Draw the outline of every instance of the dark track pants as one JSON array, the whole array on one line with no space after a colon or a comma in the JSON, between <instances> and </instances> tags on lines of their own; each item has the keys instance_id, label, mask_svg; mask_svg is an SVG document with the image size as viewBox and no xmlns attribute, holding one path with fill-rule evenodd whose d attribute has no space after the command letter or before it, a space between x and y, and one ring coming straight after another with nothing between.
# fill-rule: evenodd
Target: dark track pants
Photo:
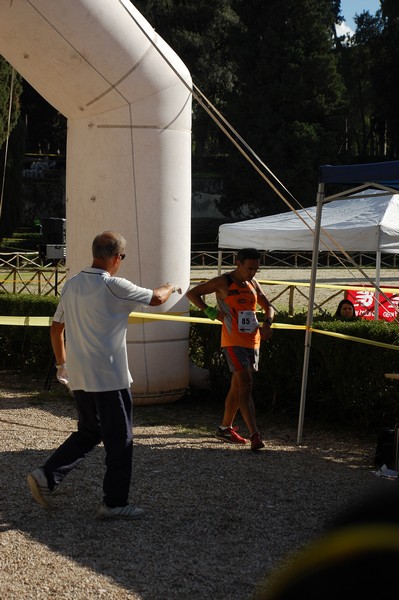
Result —
<instances>
[{"instance_id":1,"label":"dark track pants","mask_svg":"<svg viewBox=\"0 0 399 600\"><path fill-rule=\"evenodd\" d=\"M92 449L102 441L106 452L106 471L103 482L104 501L109 507L124 506L128 503L129 490L132 470L132 417L133 409L130 389L102 392L95 392L73 391L78 415L78 427L52 455L45 463L44 468L51 489L58 485L70 471L78 465Z\"/></svg>"}]
</instances>

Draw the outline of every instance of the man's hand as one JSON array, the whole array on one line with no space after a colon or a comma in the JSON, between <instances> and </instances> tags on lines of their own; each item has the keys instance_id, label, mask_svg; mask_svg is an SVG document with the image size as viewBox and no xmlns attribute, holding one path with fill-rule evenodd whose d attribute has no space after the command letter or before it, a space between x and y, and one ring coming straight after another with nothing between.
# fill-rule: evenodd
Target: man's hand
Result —
<instances>
[{"instance_id":1,"label":"man's hand","mask_svg":"<svg viewBox=\"0 0 399 600\"><path fill-rule=\"evenodd\" d=\"M272 332L271 323L264 321L263 325L260 329L261 336L261 340L267 341L268 340L272 337Z\"/></svg>"},{"instance_id":2,"label":"man's hand","mask_svg":"<svg viewBox=\"0 0 399 600\"><path fill-rule=\"evenodd\" d=\"M68 376L66 368L66 363L64 363L60 365L56 365L57 371L56 375L57 379L60 383L69 387L68 384Z\"/></svg>"}]
</instances>

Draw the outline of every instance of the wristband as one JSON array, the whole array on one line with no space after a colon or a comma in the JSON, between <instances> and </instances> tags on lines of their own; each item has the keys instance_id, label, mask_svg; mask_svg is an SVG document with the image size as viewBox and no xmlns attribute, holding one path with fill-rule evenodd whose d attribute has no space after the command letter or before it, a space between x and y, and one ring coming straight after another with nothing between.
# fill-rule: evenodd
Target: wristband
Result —
<instances>
[{"instance_id":1,"label":"wristband","mask_svg":"<svg viewBox=\"0 0 399 600\"><path fill-rule=\"evenodd\" d=\"M218 309L217 307L213 307L207 306L204 311L204 312L211 320L215 320L217 317L218 313Z\"/></svg>"},{"instance_id":2,"label":"wristband","mask_svg":"<svg viewBox=\"0 0 399 600\"><path fill-rule=\"evenodd\" d=\"M270 326L272 325L273 321L271 318L265 318L264 321L264 323L266 323Z\"/></svg>"},{"instance_id":3,"label":"wristband","mask_svg":"<svg viewBox=\"0 0 399 600\"><path fill-rule=\"evenodd\" d=\"M66 366L66 363L61 363L63 364L55 364L56 369L63 368L67 367Z\"/></svg>"}]
</instances>

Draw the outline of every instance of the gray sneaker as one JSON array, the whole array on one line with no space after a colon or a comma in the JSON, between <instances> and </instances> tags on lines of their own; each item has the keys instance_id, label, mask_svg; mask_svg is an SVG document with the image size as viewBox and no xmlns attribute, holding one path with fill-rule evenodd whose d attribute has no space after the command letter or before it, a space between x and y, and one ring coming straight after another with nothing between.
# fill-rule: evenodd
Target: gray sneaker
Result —
<instances>
[{"instance_id":1,"label":"gray sneaker","mask_svg":"<svg viewBox=\"0 0 399 600\"><path fill-rule=\"evenodd\" d=\"M111 508L102 503L97 513L96 518L104 520L111 519L126 519L131 520L141 518L145 511L141 508L135 507L128 505L121 507L117 507Z\"/></svg>"},{"instance_id":2,"label":"gray sneaker","mask_svg":"<svg viewBox=\"0 0 399 600\"><path fill-rule=\"evenodd\" d=\"M47 479L45 474L43 468L38 468L28 474L27 479L28 484L32 494L37 503L47 510L50 510L50 506L49 501L51 498L52 492L49 488Z\"/></svg>"}]
</instances>

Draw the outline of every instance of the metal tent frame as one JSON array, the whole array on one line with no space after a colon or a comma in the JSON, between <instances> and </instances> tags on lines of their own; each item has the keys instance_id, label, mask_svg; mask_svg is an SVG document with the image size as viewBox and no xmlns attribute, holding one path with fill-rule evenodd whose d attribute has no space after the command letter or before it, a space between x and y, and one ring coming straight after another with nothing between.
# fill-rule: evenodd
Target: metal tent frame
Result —
<instances>
[{"instance_id":1,"label":"metal tent frame","mask_svg":"<svg viewBox=\"0 0 399 600\"><path fill-rule=\"evenodd\" d=\"M316 202L317 206L313 244L311 275L309 291L309 301L305 335L303 367L297 437L297 444L300 445L302 438L306 399L308 371L311 346L314 302L318 259L320 240L322 213L323 206L327 203L339 199L346 199L350 196L364 189L371 188L383 190L389 193L396 193L399 186L399 161L388 161L390 162L362 164L345 166L334 166L326 165L320 167L318 188ZM345 191L329 196L325 195L326 184L350 186ZM379 288L381 257L381 252L377 252L376 261L376 275L375 288Z\"/></svg>"}]
</instances>

